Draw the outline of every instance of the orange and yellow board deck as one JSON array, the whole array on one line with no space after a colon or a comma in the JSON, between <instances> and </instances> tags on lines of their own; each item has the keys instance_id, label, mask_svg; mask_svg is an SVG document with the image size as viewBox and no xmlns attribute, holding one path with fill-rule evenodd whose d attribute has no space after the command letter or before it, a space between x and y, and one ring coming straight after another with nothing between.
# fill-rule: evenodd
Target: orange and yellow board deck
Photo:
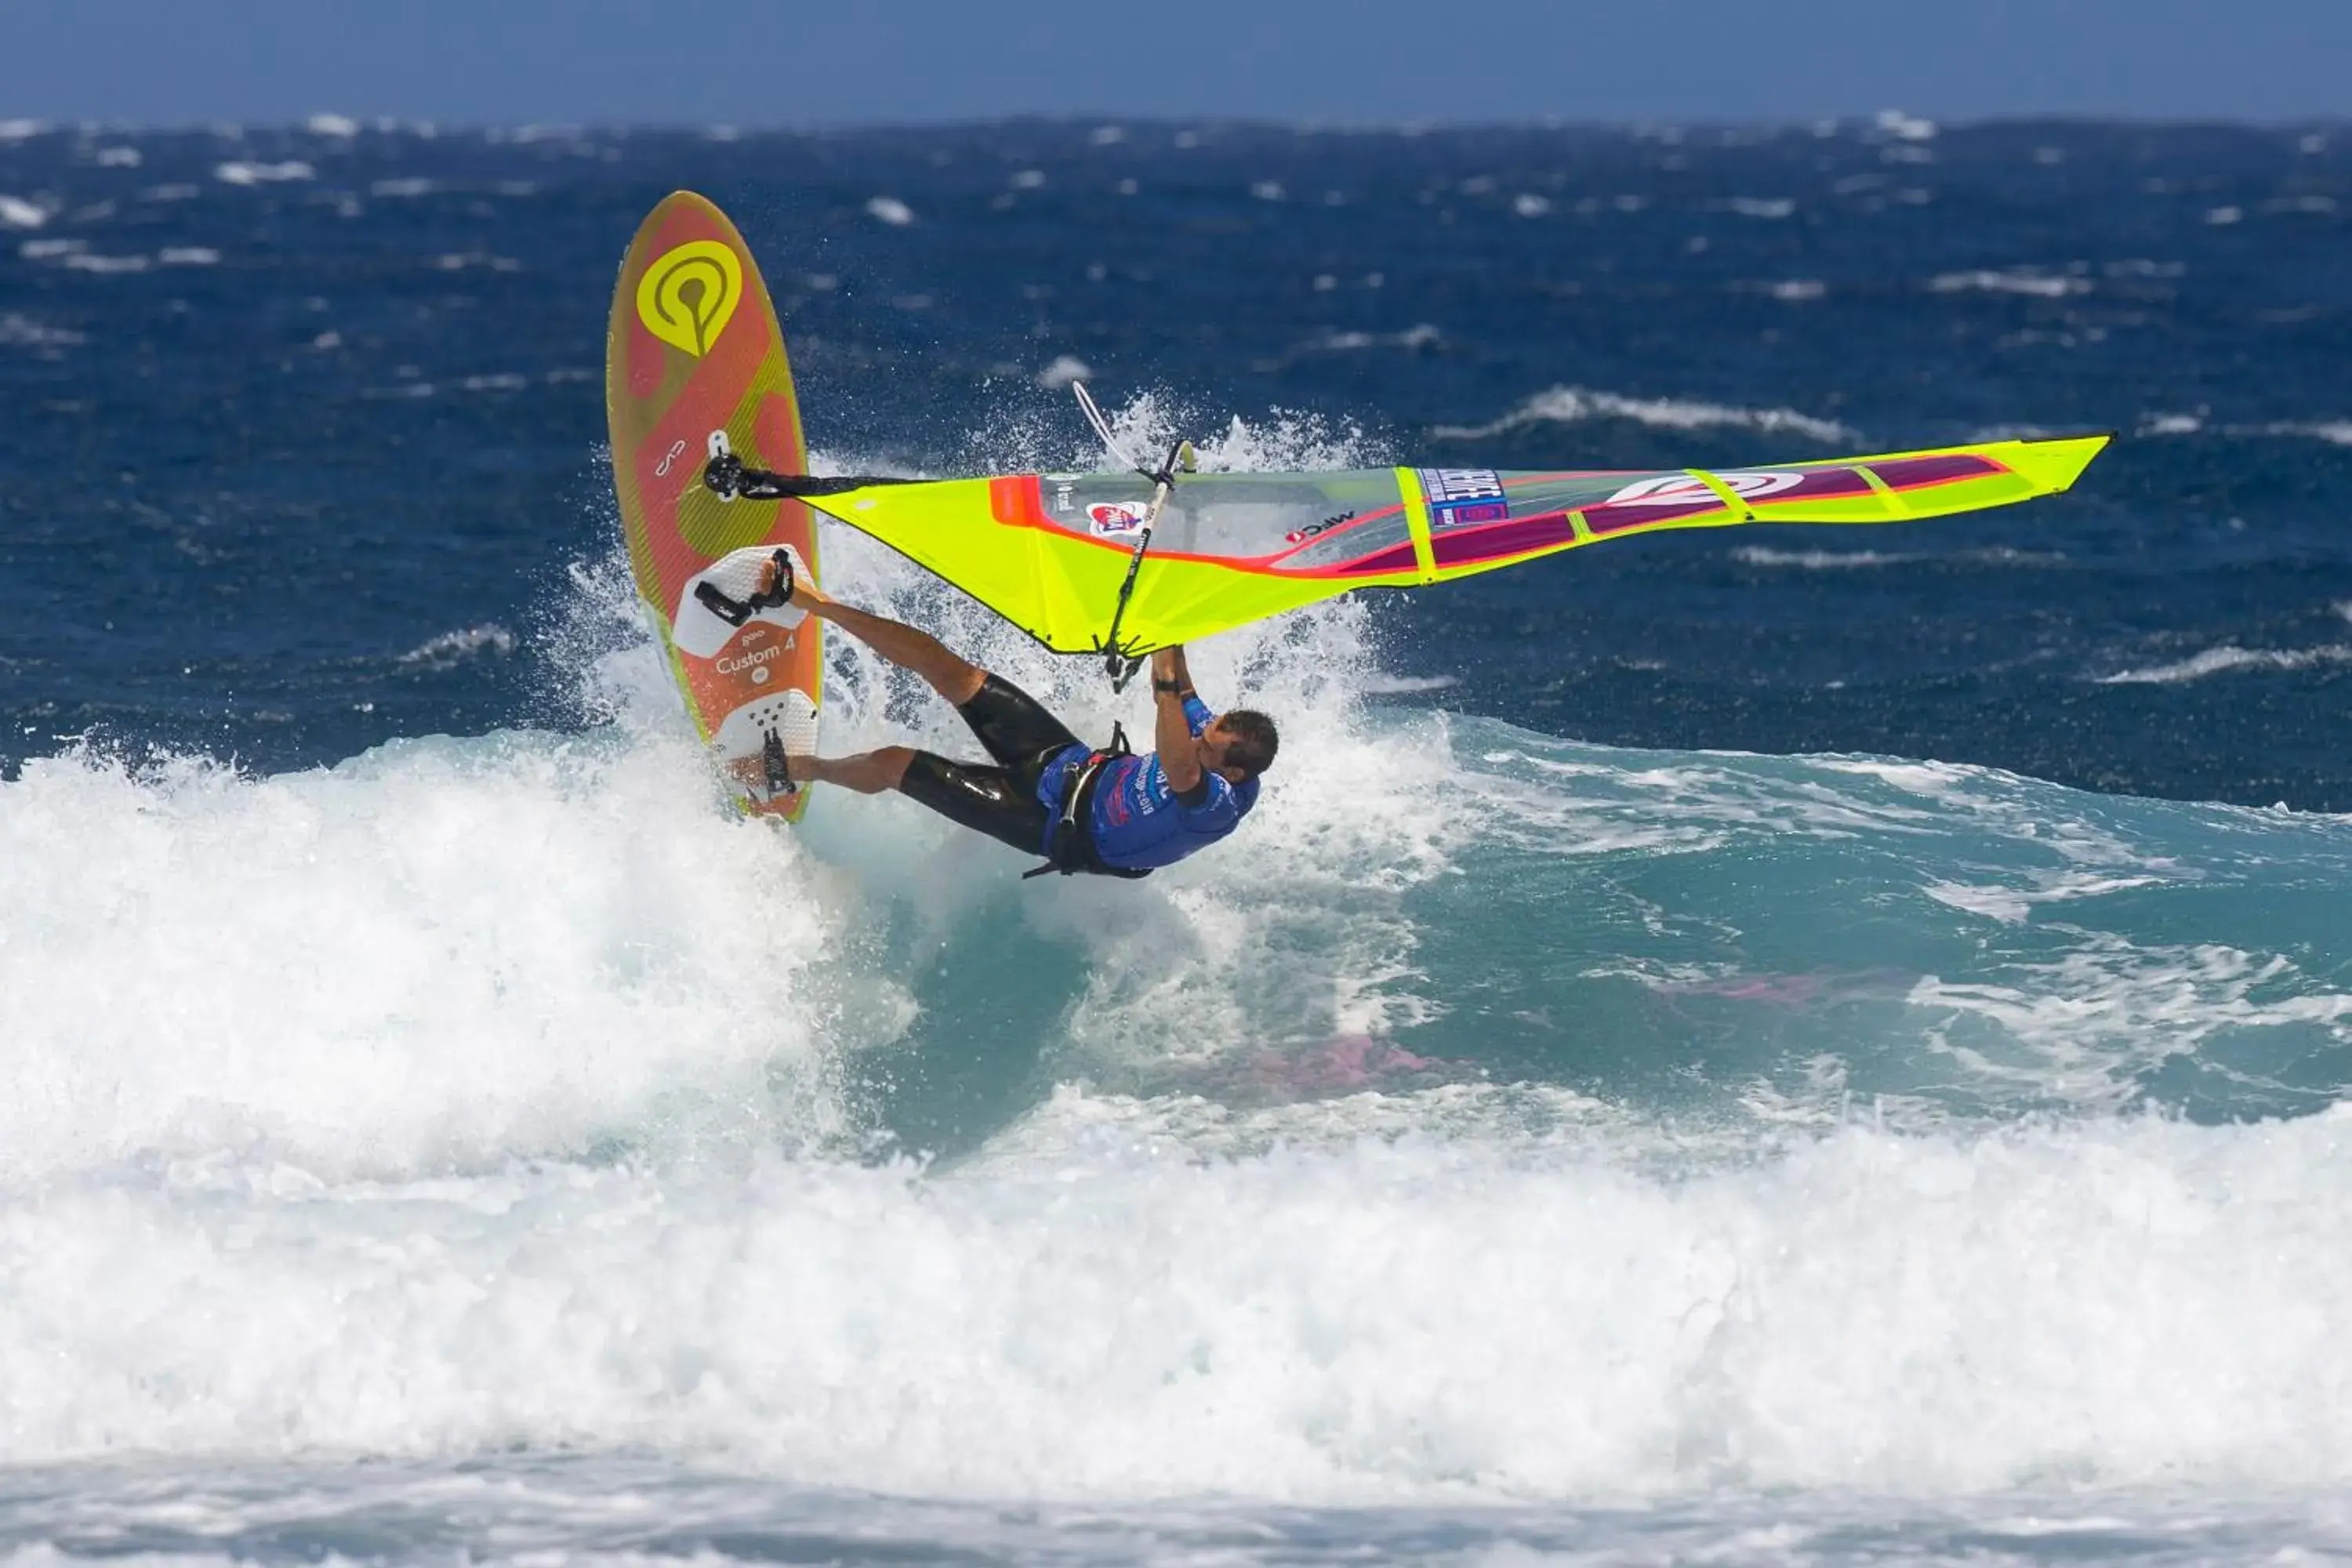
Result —
<instances>
[{"instance_id":1,"label":"orange and yellow board deck","mask_svg":"<svg viewBox=\"0 0 2352 1568\"><path fill-rule=\"evenodd\" d=\"M806 809L806 791L768 789L759 763L772 731L792 755L814 752L823 674L820 622L790 606L759 609L738 626L697 596L706 582L738 602L757 592L759 571L778 546L790 548L813 584L817 565L813 514L800 500L722 500L700 481L716 434L747 466L788 474L805 472L805 445L781 328L764 283L744 239L713 204L688 191L666 197L645 220L625 255L613 304L607 342L606 389L614 480L635 586L656 618L669 668L729 786L746 812L796 821Z\"/></svg>"}]
</instances>

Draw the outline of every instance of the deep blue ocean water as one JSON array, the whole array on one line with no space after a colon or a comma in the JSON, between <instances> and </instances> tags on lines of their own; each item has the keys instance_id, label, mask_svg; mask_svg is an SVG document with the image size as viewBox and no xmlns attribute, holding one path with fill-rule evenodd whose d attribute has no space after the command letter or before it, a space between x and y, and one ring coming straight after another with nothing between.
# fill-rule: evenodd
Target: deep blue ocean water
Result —
<instances>
[{"instance_id":1,"label":"deep blue ocean water","mask_svg":"<svg viewBox=\"0 0 2352 1568\"><path fill-rule=\"evenodd\" d=\"M2351 134L2339 128L1921 122L1787 127L1370 131L1055 122L827 134L353 127L147 132L0 125L0 1548L15 1561L1122 1560L2234 1561L2345 1552L2352 1461L2352 826ZM1738 529L1621 542L1462 584L1329 606L1195 649L1205 691L1276 711L1286 748L1245 837L1144 885L1039 884L901 802L824 796L790 834L724 811L631 605L602 445L602 333L620 252L646 209L684 185L731 213L777 294L819 467L942 475L1097 462L1066 387L1078 374L1136 436L1192 436L1212 466L1730 466L2039 432L2118 431L2074 493L2009 510L1899 527ZM828 586L939 629L1097 731L1143 710L874 544L828 531ZM960 744L953 718L843 640L830 677L827 745Z\"/></svg>"}]
</instances>

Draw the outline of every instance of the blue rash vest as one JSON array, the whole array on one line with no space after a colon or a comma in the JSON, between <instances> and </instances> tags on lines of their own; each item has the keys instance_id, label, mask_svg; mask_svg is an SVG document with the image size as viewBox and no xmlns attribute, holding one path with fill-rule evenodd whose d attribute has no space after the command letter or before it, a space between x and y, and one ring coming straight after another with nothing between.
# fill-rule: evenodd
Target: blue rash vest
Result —
<instances>
[{"instance_id":1,"label":"blue rash vest","mask_svg":"<svg viewBox=\"0 0 2352 1568\"><path fill-rule=\"evenodd\" d=\"M1207 792L1199 805L1187 806L1176 798L1155 753L1116 758L1106 763L1093 792L1089 826L1096 850L1106 864L1123 869L1144 869L1171 864L1229 835L1257 801L1257 780L1236 786L1214 772L1202 774ZM1065 794L1090 752L1083 746L1072 746L1048 763L1039 778L1038 797L1052 819L1058 819ZM1216 717L1196 695L1186 698L1183 710L1192 734L1198 736ZM1050 856L1051 823L1041 852Z\"/></svg>"}]
</instances>

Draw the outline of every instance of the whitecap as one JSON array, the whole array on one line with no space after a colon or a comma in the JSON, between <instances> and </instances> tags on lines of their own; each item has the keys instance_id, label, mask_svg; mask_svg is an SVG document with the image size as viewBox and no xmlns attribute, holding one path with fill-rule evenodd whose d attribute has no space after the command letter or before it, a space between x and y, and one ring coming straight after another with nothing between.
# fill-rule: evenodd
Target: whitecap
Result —
<instances>
[{"instance_id":1,"label":"whitecap","mask_svg":"<svg viewBox=\"0 0 2352 1568\"><path fill-rule=\"evenodd\" d=\"M356 137L361 128L355 120L338 114L322 112L311 115L306 122L306 130L314 134L346 140Z\"/></svg>"},{"instance_id":2,"label":"whitecap","mask_svg":"<svg viewBox=\"0 0 2352 1568\"><path fill-rule=\"evenodd\" d=\"M1806 570L1849 570L1904 563L1927 558L1919 555L1867 551L1785 550L1759 546L1743 546L1731 552L1735 559L1752 565L1801 568Z\"/></svg>"},{"instance_id":3,"label":"whitecap","mask_svg":"<svg viewBox=\"0 0 2352 1568\"><path fill-rule=\"evenodd\" d=\"M1432 434L1445 438L1481 439L1539 423L1571 423L1604 419L1624 419L1658 428L1686 429L1729 427L1798 434L1823 443L1858 440L1860 433L1840 422L1822 419L1786 408L1750 408L1688 399L1633 397L1615 393L1563 385L1536 395L1507 415L1481 426L1437 426Z\"/></svg>"},{"instance_id":4,"label":"whitecap","mask_svg":"<svg viewBox=\"0 0 2352 1568\"><path fill-rule=\"evenodd\" d=\"M2094 287L2088 279L2076 276L2053 274L2031 268L2015 268L1996 270L1984 268L1939 274L1929 282L1930 289L1937 292L1979 291L2016 294L2054 299L2090 292Z\"/></svg>"},{"instance_id":5,"label":"whitecap","mask_svg":"<svg viewBox=\"0 0 2352 1568\"><path fill-rule=\"evenodd\" d=\"M53 327L17 312L0 313L0 346L53 349L78 345L87 341L85 334L67 329Z\"/></svg>"},{"instance_id":6,"label":"whitecap","mask_svg":"<svg viewBox=\"0 0 2352 1568\"><path fill-rule=\"evenodd\" d=\"M518 645L514 633L493 622L464 629L442 634L397 657L402 665L446 668L486 654L502 657L512 654Z\"/></svg>"},{"instance_id":7,"label":"whitecap","mask_svg":"<svg viewBox=\"0 0 2352 1568\"><path fill-rule=\"evenodd\" d=\"M227 162L215 165L213 174L221 183L242 186L312 180L316 172L309 163L294 160L276 163Z\"/></svg>"},{"instance_id":8,"label":"whitecap","mask_svg":"<svg viewBox=\"0 0 2352 1568\"><path fill-rule=\"evenodd\" d=\"M2258 433L2270 436L2302 437L2316 439L2340 446L2352 446L2352 420L2328 420L2314 422L2284 422L2260 426Z\"/></svg>"},{"instance_id":9,"label":"whitecap","mask_svg":"<svg viewBox=\"0 0 2352 1568\"><path fill-rule=\"evenodd\" d=\"M2293 670L2352 662L2352 646L2330 645L2301 649L2251 649L2226 644L2172 663L2131 669L2099 678L2097 684L2175 684L2196 680L2224 672L2251 669Z\"/></svg>"},{"instance_id":10,"label":"whitecap","mask_svg":"<svg viewBox=\"0 0 2352 1568\"><path fill-rule=\"evenodd\" d=\"M200 247L178 247L163 249L158 258L159 264L165 266L216 266L222 259L221 252L214 248Z\"/></svg>"},{"instance_id":11,"label":"whitecap","mask_svg":"<svg viewBox=\"0 0 2352 1568\"><path fill-rule=\"evenodd\" d=\"M893 196L877 195L866 204L865 210L869 216L885 224L893 226L905 226L915 221L915 214L906 203Z\"/></svg>"},{"instance_id":12,"label":"whitecap","mask_svg":"<svg viewBox=\"0 0 2352 1568\"><path fill-rule=\"evenodd\" d=\"M12 195L0 195L0 228L33 229L44 226L51 215L47 208L34 202Z\"/></svg>"},{"instance_id":13,"label":"whitecap","mask_svg":"<svg viewBox=\"0 0 2352 1568\"><path fill-rule=\"evenodd\" d=\"M149 258L143 256L109 256L77 252L61 258L61 264L68 268L101 275L114 275L144 272L152 265Z\"/></svg>"}]
</instances>

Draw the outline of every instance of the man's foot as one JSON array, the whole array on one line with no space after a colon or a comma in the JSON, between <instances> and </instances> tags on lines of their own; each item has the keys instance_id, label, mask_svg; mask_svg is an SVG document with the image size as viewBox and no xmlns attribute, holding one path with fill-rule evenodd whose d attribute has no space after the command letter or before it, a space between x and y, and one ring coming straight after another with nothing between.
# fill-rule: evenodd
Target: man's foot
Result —
<instances>
[{"instance_id":1,"label":"man's foot","mask_svg":"<svg viewBox=\"0 0 2352 1568\"><path fill-rule=\"evenodd\" d=\"M796 793L814 780L818 760L814 755L792 755L784 751L780 737L773 731L767 732L760 755L737 757L725 762L725 770L748 789L772 799Z\"/></svg>"}]
</instances>

